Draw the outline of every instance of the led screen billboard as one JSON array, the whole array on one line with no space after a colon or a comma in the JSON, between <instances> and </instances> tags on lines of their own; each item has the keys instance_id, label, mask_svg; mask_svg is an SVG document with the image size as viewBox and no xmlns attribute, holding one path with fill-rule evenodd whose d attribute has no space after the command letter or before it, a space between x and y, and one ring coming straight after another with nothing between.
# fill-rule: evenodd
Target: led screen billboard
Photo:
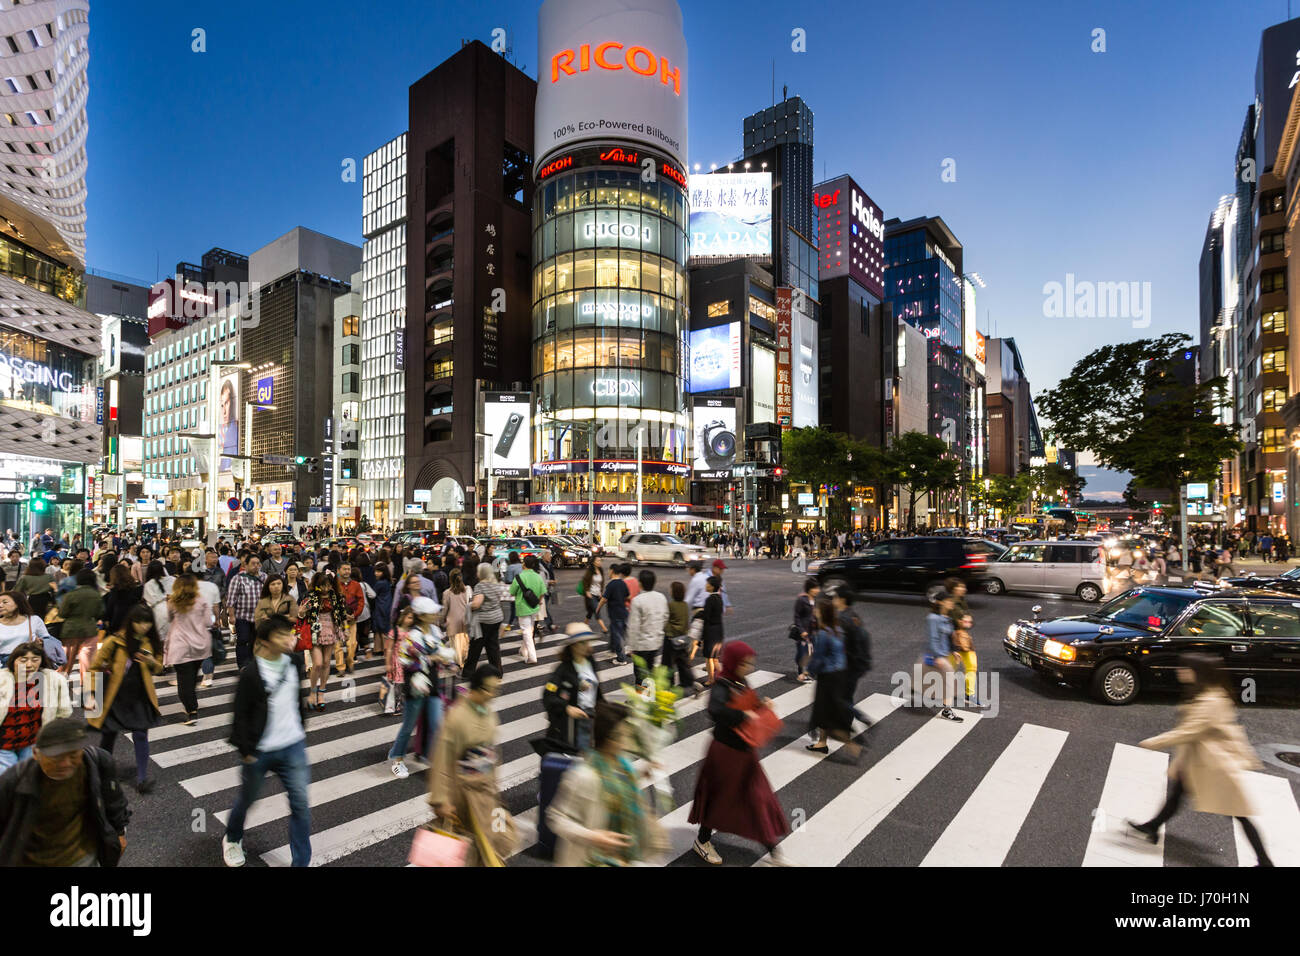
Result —
<instances>
[{"instance_id":1,"label":"led screen billboard","mask_svg":"<svg viewBox=\"0 0 1300 956\"><path fill-rule=\"evenodd\" d=\"M697 397L693 402L694 476L695 480L720 480L730 479L739 444L737 421L737 398L707 398Z\"/></svg>"},{"instance_id":2,"label":"led screen billboard","mask_svg":"<svg viewBox=\"0 0 1300 956\"><path fill-rule=\"evenodd\" d=\"M702 257L763 257L771 255L772 186L770 172L754 173L720 173L689 176L690 218L690 255L692 259Z\"/></svg>"},{"instance_id":3,"label":"led screen billboard","mask_svg":"<svg viewBox=\"0 0 1300 956\"><path fill-rule=\"evenodd\" d=\"M489 455L489 465L492 476L510 478L528 478L531 473L532 424L531 419L531 392L485 392L483 418Z\"/></svg>"},{"instance_id":4,"label":"led screen billboard","mask_svg":"<svg viewBox=\"0 0 1300 956\"><path fill-rule=\"evenodd\" d=\"M741 334L739 321L703 329L698 329L690 331L690 392L703 392L739 387L741 382Z\"/></svg>"},{"instance_id":5,"label":"led screen billboard","mask_svg":"<svg viewBox=\"0 0 1300 956\"><path fill-rule=\"evenodd\" d=\"M776 422L776 354L771 350L754 344L751 349L751 383L752 405L750 415L750 423Z\"/></svg>"}]
</instances>

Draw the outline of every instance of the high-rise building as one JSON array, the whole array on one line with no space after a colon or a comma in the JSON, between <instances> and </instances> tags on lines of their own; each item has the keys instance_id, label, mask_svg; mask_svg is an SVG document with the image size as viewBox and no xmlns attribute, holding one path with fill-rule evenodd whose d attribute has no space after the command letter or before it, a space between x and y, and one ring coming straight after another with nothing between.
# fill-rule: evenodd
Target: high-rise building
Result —
<instances>
[{"instance_id":1,"label":"high-rise building","mask_svg":"<svg viewBox=\"0 0 1300 956\"><path fill-rule=\"evenodd\" d=\"M773 274L778 284L803 289L814 302L818 301L818 222L813 203L814 182L813 161L814 136L813 113L800 96L789 97L783 87L783 101L748 116L743 120L743 161L751 164L752 169L768 168L773 174Z\"/></svg>"},{"instance_id":2,"label":"high-rise building","mask_svg":"<svg viewBox=\"0 0 1300 956\"><path fill-rule=\"evenodd\" d=\"M1014 477L1031 467L1033 458L1045 457L1045 447L1022 358L1013 338L992 338L987 340L987 396L990 472Z\"/></svg>"},{"instance_id":3,"label":"high-rise building","mask_svg":"<svg viewBox=\"0 0 1300 956\"><path fill-rule=\"evenodd\" d=\"M241 361L248 365L235 389L237 408L251 434L241 442L255 459L262 456L317 458L317 464L294 468L276 463L250 461L251 485L244 492L255 501L254 522L272 527L296 522L331 523L340 429L346 424L354 426L359 416L360 392L350 393L342 404L341 420L334 415L334 322L336 297L351 290L350 279L361 267L361 248L298 226L252 254L249 261L249 279L258 303L256 321L247 322L241 333ZM272 403L275 409L259 411L253 406ZM272 396L272 402L259 401L259 394Z\"/></svg>"},{"instance_id":4,"label":"high-rise building","mask_svg":"<svg viewBox=\"0 0 1300 956\"><path fill-rule=\"evenodd\" d=\"M407 351L406 232L407 198L407 133L403 133L365 157L363 165L363 244L361 336L360 511L378 527L394 527L402 522L404 496ZM414 360L414 369L422 369L419 359ZM450 335L448 327L438 334Z\"/></svg>"},{"instance_id":5,"label":"high-rise building","mask_svg":"<svg viewBox=\"0 0 1300 956\"><path fill-rule=\"evenodd\" d=\"M137 479L143 474L144 395L146 350L149 344L146 314L150 288L143 282L88 271L86 275L87 308L103 320L101 367L103 398L102 470L88 479L87 498L94 522L121 524L125 519L125 502L143 497L142 481L138 480L123 485L128 474Z\"/></svg>"},{"instance_id":6,"label":"high-rise building","mask_svg":"<svg viewBox=\"0 0 1300 956\"><path fill-rule=\"evenodd\" d=\"M656 525L688 514L687 303L687 95L690 78L680 10L674 0L631 0L614 10L598 0L545 0L539 16L539 81L536 122L536 200L533 205L533 386L538 402L531 515L539 520L587 525L589 508L609 541L641 514Z\"/></svg>"},{"instance_id":7,"label":"high-rise building","mask_svg":"<svg viewBox=\"0 0 1300 956\"><path fill-rule=\"evenodd\" d=\"M101 348L101 319L85 310L85 233L88 31L87 0L48 0L40 3L6 4L0 12L0 44L5 45L6 76L0 86L0 114L8 120L0 129L0 144L7 158L0 170L0 525L26 535L44 530L79 535L85 530L87 484L101 457L102 401L96 364ZM50 504L31 506L32 489L45 490Z\"/></svg>"},{"instance_id":8,"label":"high-rise building","mask_svg":"<svg viewBox=\"0 0 1300 956\"><path fill-rule=\"evenodd\" d=\"M405 503L428 500L423 519L456 534L474 529L472 502L483 503L473 492L483 470L478 407L485 391L526 389L529 377L529 316L533 239L530 222L536 82L483 44L474 40L409 88L409 128L406 137L406 261L411 271L405 285ZM527 497L526 477L497 488L511 502Z\"/></svg>"}]
</instances>

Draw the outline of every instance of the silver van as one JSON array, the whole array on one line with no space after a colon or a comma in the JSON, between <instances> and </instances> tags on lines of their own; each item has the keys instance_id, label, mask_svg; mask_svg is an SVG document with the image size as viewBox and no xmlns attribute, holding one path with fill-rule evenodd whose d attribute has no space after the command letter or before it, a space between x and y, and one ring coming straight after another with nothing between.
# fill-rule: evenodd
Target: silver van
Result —
<instances>
[{"instance_id":1,"label":"silver van","mask_svg":"<svg viewBox=\"0 0 1300 956\"><path fill-rule=\"evenodd\" d=\"M1100 547L1096 542L1080 541L1031 541L1014 544L995 561L990 562L983 583L988 594L998 594L1008 591L1027 591L1074 595L1084 601L1097 602L1104 596L1107 586L1106 566Z\"/></svg>"}]
</instances>

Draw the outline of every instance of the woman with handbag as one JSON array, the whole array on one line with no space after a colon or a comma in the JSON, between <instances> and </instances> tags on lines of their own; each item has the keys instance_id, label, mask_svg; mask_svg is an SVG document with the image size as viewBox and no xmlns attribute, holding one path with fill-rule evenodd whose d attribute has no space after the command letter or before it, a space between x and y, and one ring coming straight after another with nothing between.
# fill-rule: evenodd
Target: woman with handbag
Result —
<instances>
[{"instance_id":1,"label":"woman with handbag","mask_svg":"<svg viewBox=\"0 0 1300 956\"><path fill-rule=\"evenodd\" d=\"M816 744L807 745L806 749L821 754L829 753L828 736L844 742L846 751L854 760L860 755L861 747L851 741L852 712L844 688L847 671L847 658L842 630L837 625L833 603L830 599L822 598L816 602L814 615L816 624L813 640L813 652L808 665L809 672L817 679L812 716L810 722L810 733L820 733Z\"/></svg>"},{"instance_id":2,"label":"woman with handbag","mask_svg":"<svg viewBox=\"0 0 1300 956\"><path fill-rule=\"evenodd\" d=\"M404 679L404 696L406 703L403 722L388 756L393 774L402 780L410 775L404 761L407 748L418 721L426 720L425 736L426 748L421 757L428 763L441 720L443 703L440 693L440 670L456 666L454 651L443 642L441 632L435 623L441 609L433 599L421 596L410 604L416 620L395 651Z\"/></svg>"},{"instance_id":3,"label":"woman with handbag","mask_svg":"<svg viewBox=\"0 0 1300 956\"><path fill-rule=\"evenodd\" d=\"M444 592L445 615L444 632L456 651L458 663L464 664L468 652L470 615L470 603L473 593L466 587L459 569L454 569L450 572L448 589Z\"/></svg>"},{"instance_id":4,"label":"woman with handbag","mask_svg":"<svg viewBox=\"0 0 1300 956\"><path fill-rule=\"evenodd\" d=\"M578 591L584 598L586 614L585 621L590 628L593 616L603 631L608 631L607 627L599 618L597 613L604 584L604 578L601 560L594 556L589 560Z\"/></svg>"},{"instance_id":5,"label":"woman with handbag","mask_svg":"<svg viewBox=\"0 0 1300 956\"><path fill-rule=\"evenodd\" d=\"M477 581L470 603L472 627L470 645L464 669L471 674L476 667L480 653L486 653L488 662L494 667L501 671L501 658L499 634L504 618L502 603L509 596L504 586L499 581L491 562L483 561L477 565Z\"/></svg>"},{"instance_id":6,"label":"woman with handbag","mask_svg":"<svg viewBox=\"0 0 1300 956\"><path fill-rule=\"evenodd\" d=\"M681 581L673 581L670 586L671 599L668 603L668 617L664 632L663 663L677 675L679 687L688 688L696 684L690 663L692 652L690 633L690 610L685 600L685 584Z\"/></svg>"},{"instance_id":7,"label":"woman with handbag","mask_svg":"<svg viewBox=\"0 0 1300 956\"><path fill-rule=\"evenodd\" d=\"M450 828L468 835L464 865L500 867L517 846L517 831L512 817L501 804L496 778L498 718L489 705L500 691L501 671L488 663L478 667L471 676L468 693L451 705L435 743L433 759L429 774L429 800L436 814Z\"/></svg>"},{"instance_id":8,"label":"woman with handbag","mask_svg":"<svg viewBox=\"0 0 1300 956\"><path fill-rule=\"evenodd\" d=\"M166 637L163 664L175 668L178 687L178 696L186 712L184 725L193 725L198 719L198 703L196 689L199 671L203 663L212 653L212 641L210 629L213 617L213 609L200 593L197 577L189 572L177 578L170 595L164 603L170 619Z\"/></svg>"},{"instance_id":9,"label":"woman with handbag","mask_svg":"<svg viewBox=\"0 0 1300 956\"><path fill-rule=\"evenodd\" d=\"M66 680L55 668L45 653L43 642L33 641L18 646L10 656L7 667L0 669L0 773L32 756L32 747L41 728L52 719L72 717L72 705Z\"/></svg>"},{"instance_id":10,"label":"woman with handbag","mask_svg":"<svg viewBox=\"0 0 1300 956\"><path fill-rule=\"evenodd\" d=\"M101 732L100 747L112 754L119 733L128 732L132 734L136 764L136 788L141 794L153 790L154 780L148 776L149 754L148 731L161 721L153 677L162 669L160 640L157 635L153 614L147 606L138 603L128 609L119 630L111 634L100 647L90 665L91 671L103 671L109 674L102 710L87 718L87 723Z\"/></svg>"},{"instance_id":11,"label":"woman with handbag","mask_svg":"<svg viewBox=\"0 0 1300 956\"><path fill-rule=\"evenodd\" d=\"M781 862L775 845L789 832L788 821L763 771L752 740L770 739L774 703L769 699L760 700L745 679L755 668L754 650L742 641L727 642L721 654L721 671L710 692L708 712L714 723L714 738L709 747L696 784L689 822L700 826L693 848L697 854L714 866L723 862L710 840L715 830L754 840L766 847L774 863ZM751 733L748 724L756 724L755 732Z\"/></svg>"},{"instance_id":12,"label":"woman with handbag","mask_svg":"<svg viewBox=\"0 0 1300 956\"><path fill-rule=\"evenodd\" d=\"M626 755L630 736L626 706L602 701L596 705L592 733L592 748L587 751L584 759L564 772L557 792L546 812L547 823L556 836L555 862L557 866L627 866L653 858L670 845L643 791L637 773Z\"/></svg>"},{"instance_id":13,"label":"woman with handbag","mask_svg":"<svg viewBox=\"0 0 1300 956\"><path fill-rule=\"evenodd\" d=\"M298 606L298 617L302 623L296 648L309 646L311 658L309 693L315 696L308 706L317 712L325 709L324 697L334 645L347 633L347 612L333 574L326 569L318 571L313 575L307 598Z\"/></svg>"}]
</instances>

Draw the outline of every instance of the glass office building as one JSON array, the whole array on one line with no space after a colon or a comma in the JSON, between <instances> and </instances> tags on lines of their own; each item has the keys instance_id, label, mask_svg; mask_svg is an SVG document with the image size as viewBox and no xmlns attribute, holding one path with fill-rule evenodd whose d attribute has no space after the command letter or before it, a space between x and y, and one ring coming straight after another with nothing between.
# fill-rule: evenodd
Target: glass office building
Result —
<instances>
[{"instance_id":1,"label":"glass office building","mask_svg":"<svg viewBox=\"0 0 1300 956\"><path fill-rule=\"evenodd\" d=\"M685 401L687 338L687 197L684 174L662 175L645 182L640 167L601 162L606 149L593 147L568 153L563 162L541 167L534 209L533 262L533 383L540 410L535 423L533 514L585 519L587 513L589 441L595 441L597 520L635 515L637 432L641 424L644 514L652 518L684 514L688 507L688 414Z\"/></svg>"}]
</instances>

